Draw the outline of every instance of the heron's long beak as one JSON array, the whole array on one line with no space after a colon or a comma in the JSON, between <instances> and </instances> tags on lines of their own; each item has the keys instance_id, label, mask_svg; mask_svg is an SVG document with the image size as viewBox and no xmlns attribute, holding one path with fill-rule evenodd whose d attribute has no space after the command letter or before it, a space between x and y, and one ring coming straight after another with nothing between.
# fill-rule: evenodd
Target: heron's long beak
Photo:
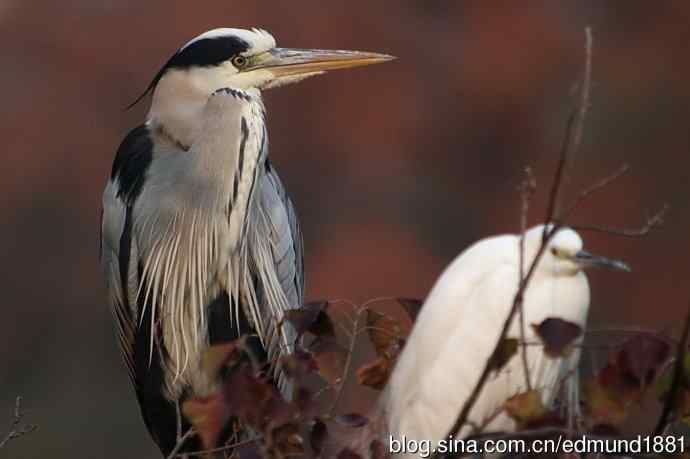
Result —
<instances>
[{"instance_id":1,"label":"heron's long beak","mask_svg":"<svg viewBox=\"0 0 690 459\"><path fill-rule=\"evenodd\" d=\"M393 56L378 53L355 51L283 48L275 48L254 57L247 67L243 68L242 71L248 71L263 69L270 71L275 78L320 73L327 71L376 64L395 59Z\"/></svg>"},{"instance_id":2,"label":"heron's long beak","mask_svg":"<svg viewBox=\"0 0 690 459\"><path fill-rule=\"evenodd\" d=\"M576 262L584 267L594 266L603 267L630 272L631 268L625 263L623 261L611 259L604 257L592 254L586 251L578 251L574 257Z\"/></svg>"}]
</instances>

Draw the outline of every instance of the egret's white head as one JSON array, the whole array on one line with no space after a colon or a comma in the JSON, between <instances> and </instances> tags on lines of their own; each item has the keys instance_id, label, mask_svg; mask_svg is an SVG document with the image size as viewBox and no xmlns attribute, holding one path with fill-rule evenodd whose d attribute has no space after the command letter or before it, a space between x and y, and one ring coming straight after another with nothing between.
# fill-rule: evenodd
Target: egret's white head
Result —
<instances>
[{"instance_id":1,"label":"egret's white head","mask_svg":"<svg viewBox=\"0 0 690 459\"><path fill-rule=\"evenodd\" d=\"M621 261L607 258L589 253L583 249L583 241L579 234L571 228L564 227L558 230L548 243L547 248L543 255L538 268L539 272L545 272L555 275L574 275L586 268L594 266L604 267L626 271L630 271L629 266ZM534 259L542 243L545 233L545 225L539 225L529 230L525 235L525 259L527 265Z\"/></svg>"},{"instance_id":2,"label":"egret's white head","mask_svg":"<svg viewBox=\"0 0 690 459\"><path fill-rule=\"evenodd\" d=\"M295 82L330 70L341 69L384 62L394 58L387 55L367 52L332 50L277 48L275 38L266 31L258 29L219 28L205 32L188 42L173 54L156 75L146 90L132 105L136 103L149 93L153 94L148 120L162 125L170 135L183 143L188 143L190 126L194 124L210 95L218 89L227 88L246 91L257 96L261 90Z\"/></svg>"}]
</instances>

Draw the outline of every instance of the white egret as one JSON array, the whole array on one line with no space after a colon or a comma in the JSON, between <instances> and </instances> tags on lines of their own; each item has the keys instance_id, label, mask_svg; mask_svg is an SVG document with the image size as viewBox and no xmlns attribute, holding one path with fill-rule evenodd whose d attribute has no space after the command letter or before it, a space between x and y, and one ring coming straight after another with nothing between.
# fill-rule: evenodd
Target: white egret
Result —
<instances>
[{"instance_id":1,"label":"white egret","mask_svg":"<svg viewBox=\"0 0 690 459\"><path fill-rule=\"evenodd\" d=\"M437 281L422 308L384 394L385 413L390 433L395 439L439 441L448 434L465 402L473 390L498 341L502 327L512 307L519 283L520 235L503 235L480 240L454 260ZM584 251L581 237L572 229L562 228L550 239L524 295L525 340L529 343L538 343L539 339L530 325L540 323L546 318L555 317L574 323L584 328L590 304L590 290L583 269L590 266L605 266L629 271L624 263L593 255ZM482 432L515 430L515 422L503 409L504 402L512 396L526 391L526 378L522 358L516 353L497 374L492 375L484 386L467 419L468 423L455 433L455 437L465 436L479 426ZM546 406L551 405L562 386L566 391L568 404L574 409L578 403L578 384L576 370L579 360L579 349L562 358L553 358L546 355L542 345L526 346L526 357L532 388L539 391ZM525 273L536 256L543 241L544 226L540 225L525 232L523 265ZM520 339L520 322L516 315L507 336Z\"/></svg>"}]
</instances>

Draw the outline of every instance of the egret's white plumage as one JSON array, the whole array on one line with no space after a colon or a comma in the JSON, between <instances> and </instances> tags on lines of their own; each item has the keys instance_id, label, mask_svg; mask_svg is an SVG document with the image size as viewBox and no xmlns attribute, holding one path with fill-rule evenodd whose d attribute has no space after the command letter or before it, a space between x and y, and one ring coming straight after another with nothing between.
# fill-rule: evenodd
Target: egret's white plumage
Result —
<instances>
[{"instance_id":1,"label":"egret's white plumage","mask_svg":"<svg viewBox=\"0 0 690 459\"><path fill-rule=\"evenodd\" d=\"M391 434L399 438L439 441L448 433L477 382L487 360L491 356L513 303L519 284L520 235L503 235L482 240L467 249L448 267L437 281L422 308L384 394L385 413ZM590 293L587 279L581 268L590 264L605 264L624 269L626 265L588 254L582 250L582 239L573 229L563 228L553 236L524 294L525 339L530 343L540 343L531 326L549 317L557 317L585 327L590 301ZM526 391L526 378L520 356L516 354L499 373L490 377L469 415L469 424L458 433L464 436L471 431L470 426L482 426L482 432L515 429L515 423L502 409L504 403L510 396ZM580 351L575 350L565 358L554 359L545 355L541 345L529 345L527 349L527 360L532 387L541 392L544 404L552 404L561 387L565 386L568 402L574 410L577 404L577 368ZM524 240L524 268L526 272L536 255L542 242L544 227L539 226L527 231ZM509 332L508 337L520 338L519 321L516 316Z\"/></svg>"}]
</instances>

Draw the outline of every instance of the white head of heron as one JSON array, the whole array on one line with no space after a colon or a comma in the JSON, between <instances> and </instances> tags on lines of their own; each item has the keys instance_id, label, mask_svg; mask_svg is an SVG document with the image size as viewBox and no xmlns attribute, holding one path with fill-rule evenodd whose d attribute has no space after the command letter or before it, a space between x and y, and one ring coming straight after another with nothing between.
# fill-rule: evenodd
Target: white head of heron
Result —
<instances>
[{"instance_id":1,"label":"white head of heron","mask_svg":"<svg viewBox=\"0 0 690 459\"><path fill-rule=\"evenodd\" d=\"M547 247L540 261L536 274L561 275L574 275L586 268L595 267L603 267L626 271L630 271L629 266L624 262L596 255L583 250L583 241L579 234L570 228L565 227L558 230L548 243ZM524 247L525 253L525 269L529 266L539 250L545 233L545 225L540 225L529 230L525 235ZM549 230L553 227L549 226Z\"/></svg>"},{"instance_id":2,"label":"white head of heron","mask_svg":"<svg viewBox=\"0 0 690 459\"><path fill-rule=\"evenodd\" d=\"M190 144L194 121L198 118L209 96L218 89L227 88L244 91L257 97L261 90L296 82L328 71L385 62L394 58L392 56L370 52L288 48L277 48L275 38L266 31L258 29L219 28L205 32L191 40L175 52L155 76L145 92L134 103L151 92L153 96L148 119L159 123L181 143Z\"/></svg>"}]
</instances>

